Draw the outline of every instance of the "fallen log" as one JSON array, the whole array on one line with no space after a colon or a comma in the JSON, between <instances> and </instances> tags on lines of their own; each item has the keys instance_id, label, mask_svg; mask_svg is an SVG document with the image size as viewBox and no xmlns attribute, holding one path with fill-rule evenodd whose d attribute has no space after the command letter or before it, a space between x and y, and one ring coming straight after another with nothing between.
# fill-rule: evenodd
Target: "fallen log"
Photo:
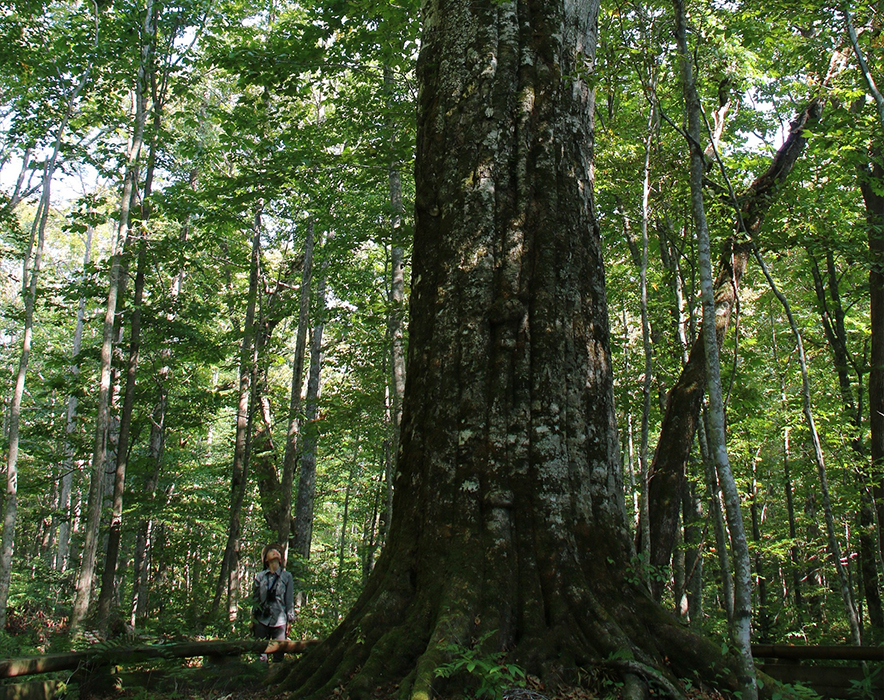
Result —
<instances>
[{"instance_id":1,"label":"fallen log","mask_svg":"<svg viewBox=\"0 0 884 700\"><path fill-rule=\"evenodd\" d=\"M884 646L859 646L841 645L819 646L775 644L752 644L752 651L753 657L760 658L775 658L793 660L834 660L857 661L873 661L884 662Z\"/></svg>"},{"instance_id":2,"label":"fallen log","mask_svg":"<svg viewBox=\"0 0 884 700\"><path fill-rule=\"evenodd\" d=\"M125 663L135 663L154 658L184 658L200 656L213 657L234 656L246 653L302 653L311 646L317 644L319 640L278 641L258 640L210 640L203 641L136 647L115 647L92 650L7 659L0 660L0 678L7 678L72 669L87 665L105 665Z\"/></svg>"}]
</instances>

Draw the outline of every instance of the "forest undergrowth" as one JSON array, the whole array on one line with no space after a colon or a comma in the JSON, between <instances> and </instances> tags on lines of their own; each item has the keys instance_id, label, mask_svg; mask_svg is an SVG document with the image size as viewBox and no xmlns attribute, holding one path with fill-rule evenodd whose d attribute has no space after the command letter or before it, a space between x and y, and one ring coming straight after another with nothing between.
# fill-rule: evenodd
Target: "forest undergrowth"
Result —
<instances>
[{"instance_id":1,"label":"forest undergrowth","mask_svg":"<svg viewBox=\"0 0 884 700\"><path fill-rule=\"evenodd\" d=\"M255 654L245 654L240 657L231 657L221 663L210 663L198 658L161 660L115 666L88 676L80 670L6 679L2 685L14 685L47 681L59 684L55 700L258 700L271 696L283 700L292 694L280 690L276 685L299 660L290 656L283 662L261 662ZM620 700L625 697L624 682L607 668L579 669L570 683L563 683L554 689L544 685L541 680L506 662L504 656L489 658L468 656L464 664L450 663L438 669L438 676L456 681L447 685L446 696L461 700ZM0 633L0 657L10 658L56 653L72 649L65 621L26 606L11 612L6 633ZM79 651L115 643L123 646L132 646L130 637L101 642L88 633L76 646ZM724 700L720 694L693 688L688 683L685 694L686 700ZM399 685L390 684L377 687L372 696L377 700L392 700L399 697ZM176 642L184 639L151 639L140 643ZM329 700L346 699L345 692L340 688ZM451 688L461 688L459 695L450 696ZM654 698L658 692L652 687L649 694Z\"/></svg>"}]
</instances>

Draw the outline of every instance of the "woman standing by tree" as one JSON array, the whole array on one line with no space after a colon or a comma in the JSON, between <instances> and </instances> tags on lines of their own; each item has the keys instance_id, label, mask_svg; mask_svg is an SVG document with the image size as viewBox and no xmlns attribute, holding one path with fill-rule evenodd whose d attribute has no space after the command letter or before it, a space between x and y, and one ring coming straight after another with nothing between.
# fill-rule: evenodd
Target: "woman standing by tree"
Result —
<instances>
[{"instance_id":1,"label":"woman standing by tree","mask_svg":"<svg viewBox=\"0 0 884 700\"><path fill-rule=\"evenodd\" d=\"M256 575L253 588L253 602L254 634L257 639L285 640L288 626L294 621L293 576L282 567L281 548L276 545L266 545L262 552L263 570ZM284 652L275 652L274 661L283 661ZM260 659L267 662L267 654L262 654Z\"/></svg>"}]
</instances>

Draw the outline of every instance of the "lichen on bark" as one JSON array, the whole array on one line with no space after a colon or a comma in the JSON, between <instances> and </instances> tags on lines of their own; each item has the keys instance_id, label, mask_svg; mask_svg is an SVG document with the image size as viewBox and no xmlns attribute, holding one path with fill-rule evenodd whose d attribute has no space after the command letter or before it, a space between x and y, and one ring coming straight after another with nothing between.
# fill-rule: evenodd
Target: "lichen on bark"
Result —
<instances>
[{"instance_id":1,"label":"lichen on bark","mask_svg":"<svg viewBox=\"0 0 884 700\"><path fill-rule=\"evenodd\" d=\"M424 31L418 69L420 84L416 170L416 215L406 388L390 538L364 591L341 627L293 668L284 685L298 697L323 698L342 685L350 697L365 697L385 682L398 684L402 695L417 700L447 694L434 673L454 645L482 638L527 670L551 682L576 677L580 669L627 651L638 667L652 668L676 687L684 670L673 657L687 644L686 658L704 654L704 672L718 672L727 686L729 676L709 643L674 629L677 625L627 573L633 552L628 532L619 464L600 235L592 212L592 92L586 81L594 57L597 0L428 0L424 6Z\"/></svg>"}]
</instances>

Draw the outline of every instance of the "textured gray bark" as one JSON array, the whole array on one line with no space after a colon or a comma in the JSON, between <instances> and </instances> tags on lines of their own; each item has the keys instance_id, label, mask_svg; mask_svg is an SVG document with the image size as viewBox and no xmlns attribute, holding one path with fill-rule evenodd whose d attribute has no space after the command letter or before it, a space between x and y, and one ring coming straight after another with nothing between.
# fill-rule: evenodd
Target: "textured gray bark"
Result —
<instances>
[{"instance_id":1,"label":"textured gray bark","mask_svg":"<svg viewBox=\"0 0 884 700\"><path fill-rule=\"evenodd\" d=\"M422 700L447 693L434 673L453 644L485 636L488 653L506 649L514 661L554 682L560 674L627 651L636 659L617 668L676 684L694 668L734 683L708 644L686 631L626 574L633 554L624 505L614 407L601 241L592 210L593 93L585 79L593 71L598 3L584 0L428 0L423 7L416 171L416 216L406 390L390 538L363 592L343 624L295 668L285 683L299 696L325 698L342 683L351 698L372 696L380 682L400 683L399 696Z\"/></svg>"}]
</instances>

